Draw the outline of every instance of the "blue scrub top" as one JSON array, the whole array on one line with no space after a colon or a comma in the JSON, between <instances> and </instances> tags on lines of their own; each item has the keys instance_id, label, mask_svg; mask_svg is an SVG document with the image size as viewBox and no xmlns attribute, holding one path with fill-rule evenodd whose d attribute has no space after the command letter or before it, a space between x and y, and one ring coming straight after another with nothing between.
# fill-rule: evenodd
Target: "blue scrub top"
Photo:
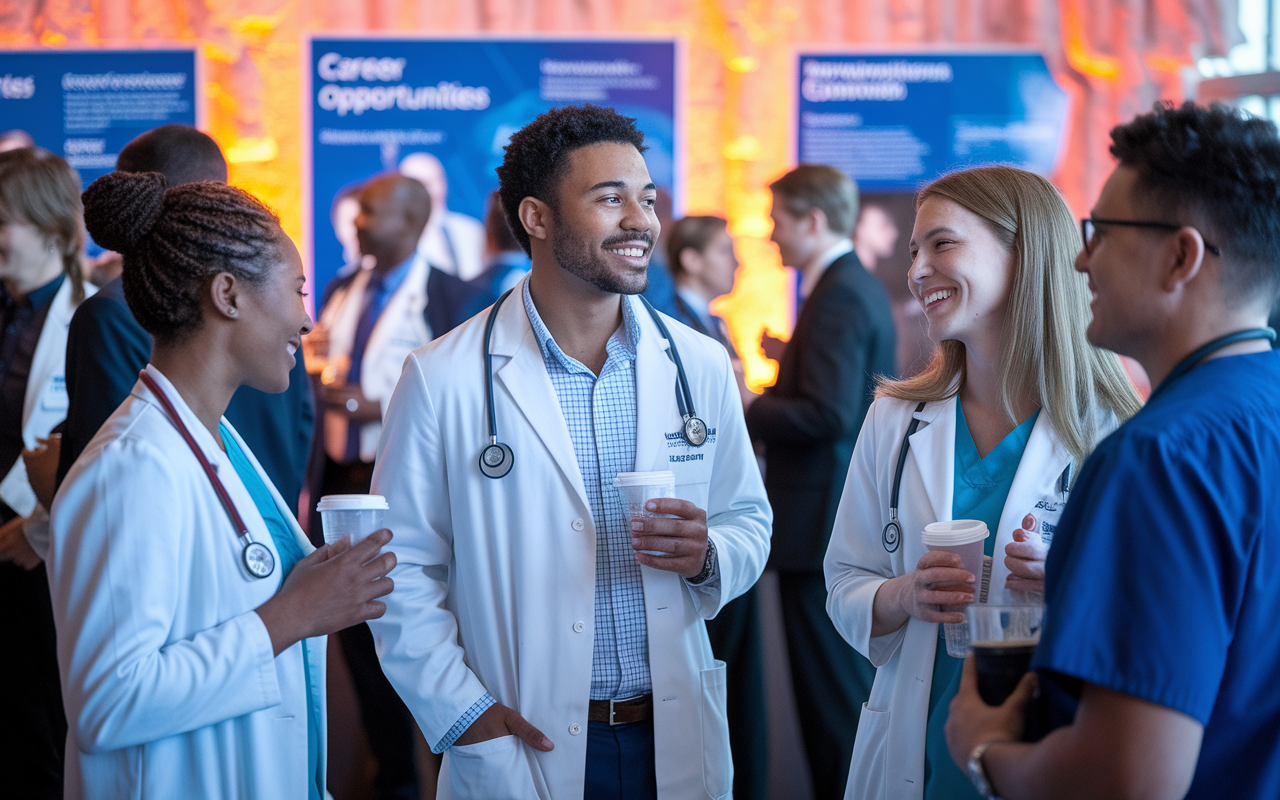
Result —
<instances>
[{"instance_id":1,"label":"blue scrub top","mask_svg":"<svg viewBox=\"0 0 1280 800\"><path fill-rule=\"evenodd\" d=\"M291 526L282 514L269 489L225 426L220 423L219 432L228 456L237 474L252 498L270 533L281 561L277 572L281 586L291 570L304 555ZM303 655L307 685L308 701L307 749L308 755L308 773L314 777L308 784L308 800L323 800L323 777L320 772L319 735L320 705L319 691L323 688L316 677L304 646Z\"/></svg>"},{"instance_id":2,"label":"blue scrub top","mask_svg":"<svg viewBox=\"0 0 1280 800\"><path fill-rule=\"evenodd\" d=\"M1034 413L1011 432L985 457L980 456L967 424L961 403L957 400L954 451L954 475L952 519L974 519L983 521L990 532L984 544L985 555L992 556L1002 513L1012 484L1039 412ZM955 764L948 751L944 734L950 703L958 689L963 660L952 657L946 652L943 627L939 627L929 704L929 715L926 729L925 800L982 800L968 777Z\"/></svg>"},{"instance_id":3,"label":"blue scrub top","mask_svg":"<svg viewBox=\"0 0 1280 800\"><path fill-rule=\"evenodd\" d=\"M1280 798L1280 725L1280 638L1275 631L1280 601L1280 351L1215 358L1155 392L1145 408L1102 443L1084 465L1061 520L1046 565L1046 620L1033 663L1052 703L1051 714L1072 720L1081 680L1182 712L1206 727L1188 798Z\"/></svg>"}]
</instances>

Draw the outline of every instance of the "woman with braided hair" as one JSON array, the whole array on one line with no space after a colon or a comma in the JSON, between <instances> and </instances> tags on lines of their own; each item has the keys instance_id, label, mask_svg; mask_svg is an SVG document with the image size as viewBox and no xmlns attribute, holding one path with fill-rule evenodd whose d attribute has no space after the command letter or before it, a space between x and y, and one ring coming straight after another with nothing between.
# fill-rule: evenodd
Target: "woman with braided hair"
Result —
<instances>
[{"instance_id":1,"label":"woman with braided hair","mask_svg":"<svg viewBox=\"0 0 1280 800\"><path fill-rule=\"evenodd\" d=\"M247 193L222 183L193 183L170 188L159 173L113 173L96 180L84 194L85 224L97 242L124 255L123 287L131 312L154 339L151 360L130 395L102 427L71 469L54 503L48 565L68 721L67 797L173 797L321 798L325 796L324 636L383 613L395 555L378 553L391 534L383 530L352 547L348 539L313 551L255 457L221 415L242 384L273 393L286 390L300 339L312 326L304 304L304 273L299 255L271 211Z\"/></svg>"}]
</instances>

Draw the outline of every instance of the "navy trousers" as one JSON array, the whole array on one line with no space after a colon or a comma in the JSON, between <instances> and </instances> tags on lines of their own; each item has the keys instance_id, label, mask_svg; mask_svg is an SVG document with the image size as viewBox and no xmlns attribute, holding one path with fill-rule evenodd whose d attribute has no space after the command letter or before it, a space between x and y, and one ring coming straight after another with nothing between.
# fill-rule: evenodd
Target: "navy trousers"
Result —
<instances>
[{"instance_id":1,"label":"navy trousers","mask_svg":"<svg viewBox=\"0 0 1280 800\"><path fill-rule=\"evenodd\" d=\"M656 800L656 774L653 724L652 720L613 726L605 722L589 722L584 800Z\"/></svg>"}]
</instances>

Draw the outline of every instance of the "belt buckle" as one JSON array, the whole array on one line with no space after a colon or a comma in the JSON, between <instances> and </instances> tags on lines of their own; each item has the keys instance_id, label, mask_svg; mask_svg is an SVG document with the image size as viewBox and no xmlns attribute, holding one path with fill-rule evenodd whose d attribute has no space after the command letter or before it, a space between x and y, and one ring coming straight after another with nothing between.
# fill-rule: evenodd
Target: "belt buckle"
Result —
<instances>
[{"instance_id":1,"label":"belt buckle","mask_svg":"<svg viewBox=\"0 0 1280 800\"><path fill-rule=\"evenodd\" d=\"M608 724L612 727L618 725L628 723L615 722L615 703L629 703L643 697L643 695L636 695L631 697L619 699L609 699L609 715Z\"/></svg>"}]
</instances>

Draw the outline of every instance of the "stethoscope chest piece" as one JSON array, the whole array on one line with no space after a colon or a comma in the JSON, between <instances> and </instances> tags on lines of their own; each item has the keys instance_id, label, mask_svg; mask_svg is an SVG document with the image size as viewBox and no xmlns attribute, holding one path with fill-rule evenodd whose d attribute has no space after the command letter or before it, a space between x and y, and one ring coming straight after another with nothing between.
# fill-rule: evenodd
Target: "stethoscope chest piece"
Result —
<instances>
[{"instance_id":1,"label":"stethoscope chest piece","mask_svg":"<svg viewBox=\"0 0 1280 800\"><path fill-rule=\"evenodd\" d=\"M512 468L514 461L513 453L510 447L501 442L493 441L483 449L479 459L479 466L482 473L489 478L498 479L508 474Z\"/></svg>"},{"instance_id":2,"label":"stethoscope chest piece","mask_svg":"<svg viewBox=\"0 0 1280 800\"><path fill-rule=\"evenodd\" d=\"M257 578L265 578L271 575L275 567L275 558L269 549L263 543L251 542L242 551L243 562L250 574Z\"/></svg>"},{"instance_id":3,"label":"stethoscope chest piece","mask_svg":"<svg viewBox=\"0 0 1280 800\"><path fill-rule=\"evenodd\" d=\"M901 528L896 519L887 523L884 527L882 533L882 543L886 552L891 553L896 552L900 545L902 536Z\"/></svg>"},{"instance_id":4,"label":"stethoscope chest piece","mask_svg":"<svg viewBox=\"0 0 1280 800\"><path fill-rule=\"evenodd\" d=\"M690 416L684 421L683 433L684 437L689 444L695 447L703 445L707 439L708 435L708 431L704 422L698 416Z\"/></svg>"}]
</instances>

